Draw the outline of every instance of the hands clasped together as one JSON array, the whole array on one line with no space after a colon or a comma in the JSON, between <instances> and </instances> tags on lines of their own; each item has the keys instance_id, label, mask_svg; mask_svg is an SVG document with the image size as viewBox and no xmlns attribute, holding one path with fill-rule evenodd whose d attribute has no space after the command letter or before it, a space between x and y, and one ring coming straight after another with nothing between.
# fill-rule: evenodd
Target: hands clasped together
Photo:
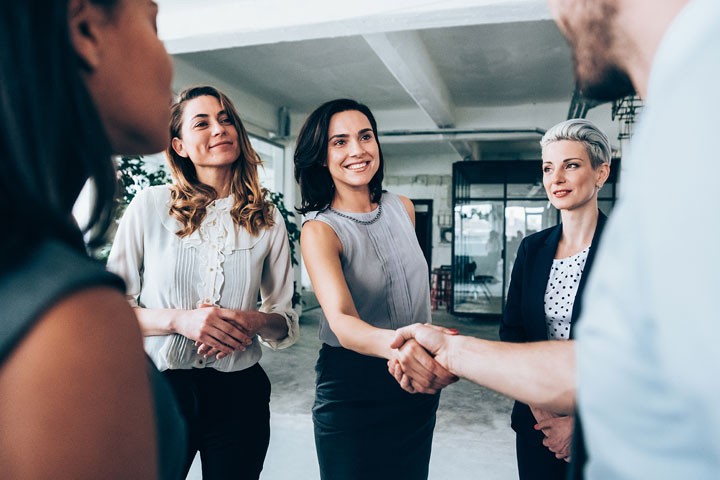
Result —
<instances>
[{"instance_id":1,"label":"hands clasped together","mask_svg":"<svg viewBox=\"0 0 720 480\"><path fill-rule=\"evenodd\" d=\"M534 428L543 432L545 436L543 440L543 445L549 449L559 459L570 463L571 455L571 446L574 424L574 418L571 416L559 415L552 412L535 407L530 408L537 422Z\"/></svg>"},{"instance_id":2,"label":"hands clasped together","mask_svg":"<svg viewBox=\"0 0 720 480\"><path fill-rule=\"evenodd\" d=\"M254 337L262 327L261 317L258 312L235 310L204 304L199 308L185 311L177 322L176 332L194 341L199 354L207 358L214 356L219 360L230 355L237 350L244 351L252 342Z\"/></svg>"},{"instance_id":3,"label":"hands clasped together","mask_svg":"<svg viewBox=\"0 0 720 480\"><path fill-rule=\"evenodd\" d=\"M420 393L433 394L460 379L450 371L447 350L448 342L451 337L457 335L457 330L426 324L414 324L397 330L395 339L391 345L396 355L388 361L388 369L403 389L411 393Z\"/></svg>"}]
</instances>

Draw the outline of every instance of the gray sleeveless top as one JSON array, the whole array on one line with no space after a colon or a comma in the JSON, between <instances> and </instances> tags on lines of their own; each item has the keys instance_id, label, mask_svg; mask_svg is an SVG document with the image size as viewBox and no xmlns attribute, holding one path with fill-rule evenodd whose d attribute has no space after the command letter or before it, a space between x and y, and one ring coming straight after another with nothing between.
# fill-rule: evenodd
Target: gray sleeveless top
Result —
<instances>
[{"instance_id":1,"label":"gray sleeveless top","mask_svg":"<svg viewBox=\"0 0 720 480\"><path fill-rule=\"evenodd\" d=\"M431 322L428 266L418 243L415 231L406 209L398 196L384 191L379 209L366 213L337 212L331 209L307 213L302 223L313 220L322 221L333 229L342 244L341 262L345 278L360 318L367 323L380 328L395 329L414 323L427 323ZM324 317L320 325L320 341L332 346L341 346Z\"/></svg>"}]
</instances>

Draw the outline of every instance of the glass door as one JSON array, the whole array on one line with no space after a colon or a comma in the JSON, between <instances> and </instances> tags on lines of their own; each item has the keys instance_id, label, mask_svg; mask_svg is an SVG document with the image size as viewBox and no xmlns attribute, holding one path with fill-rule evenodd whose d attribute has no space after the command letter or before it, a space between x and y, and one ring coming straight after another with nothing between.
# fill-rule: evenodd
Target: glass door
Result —
<instances>
[{"instance_id":1,"label":"glass door","mask_svg":"<svg viewBox=\"0 0 720 480\"><path fill-rule=\"evenodd\" d=\"M526 200L508 200L505 211L505 240L506 244L505 275L505 291L506 295L509 288L512 270L520 243L526 236L557 224L557 210L546 200Z\"/></svg>"},{"instance_id":2,"label":"glass door","mask_svg":"<svg viewBox=\"0 0 720 480\"><path fill-rule=\"evenodd\" d=\"M460 240L456 243L455 254L454 311L458 313L487 314L500 314L502 310L502 263L503 201L474 201L455 206L455 238Z\"/></svg>"},{"instance_id":3,"label":"glass door","mask_svg":"<svg viewBox=\"0 0 720 480\"><path fill-rule=\"evenodd\" d=\"M548 201L542 182L540 160L532 161L469 161L454 163L453 168L453 224L452 291L451 312L462 315L492 318L499 318L503 311L512 270L520 243L525 236L556 225L560 220L559 212ZM616 198L617 173L620 163L615 159L610 177L599 194L600 209L608 215Z\"/></svg>"}]
</instances>

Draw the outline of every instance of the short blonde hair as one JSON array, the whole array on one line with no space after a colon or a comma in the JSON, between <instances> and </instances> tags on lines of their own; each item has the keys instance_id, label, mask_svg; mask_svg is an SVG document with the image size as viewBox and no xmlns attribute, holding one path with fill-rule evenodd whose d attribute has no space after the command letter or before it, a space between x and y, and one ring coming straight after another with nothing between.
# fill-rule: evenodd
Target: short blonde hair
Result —
<instances>
[{"instance_id":1,"label":"short blonde hair","mask_svg":"<svg viewBox=\"0 0 720 480\"><path fill-rule=\"evenodd\" d=\"M557 141L566 140L578 142L584 145L589 156L593 169L597 169L601 165L605 163L611 164L612 151L608 138L596 125L589 121L584 119L569 119L553 126L546 132L540 141L540 143L543 148L552 143Z\"/></svg>"}]
</instances>

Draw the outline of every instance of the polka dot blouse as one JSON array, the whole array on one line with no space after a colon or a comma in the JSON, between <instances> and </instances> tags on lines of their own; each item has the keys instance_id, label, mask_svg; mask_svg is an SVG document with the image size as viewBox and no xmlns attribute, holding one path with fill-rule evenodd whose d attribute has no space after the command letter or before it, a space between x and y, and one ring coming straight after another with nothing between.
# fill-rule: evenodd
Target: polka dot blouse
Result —
<instances>
[{"instance_id":1,"label":"polka dot blouse","mask_svg":"<svg viewBox=\"0 0 720 480\"><path fill-rule=\"evenodd\" d=\"M544 297L544 302L548 339L555 340L569 340L572 313L575 298L578 287L586 262L590 247L587 248L575 255L561 259L554 259Z\"/></svg>"}]
</instances>

